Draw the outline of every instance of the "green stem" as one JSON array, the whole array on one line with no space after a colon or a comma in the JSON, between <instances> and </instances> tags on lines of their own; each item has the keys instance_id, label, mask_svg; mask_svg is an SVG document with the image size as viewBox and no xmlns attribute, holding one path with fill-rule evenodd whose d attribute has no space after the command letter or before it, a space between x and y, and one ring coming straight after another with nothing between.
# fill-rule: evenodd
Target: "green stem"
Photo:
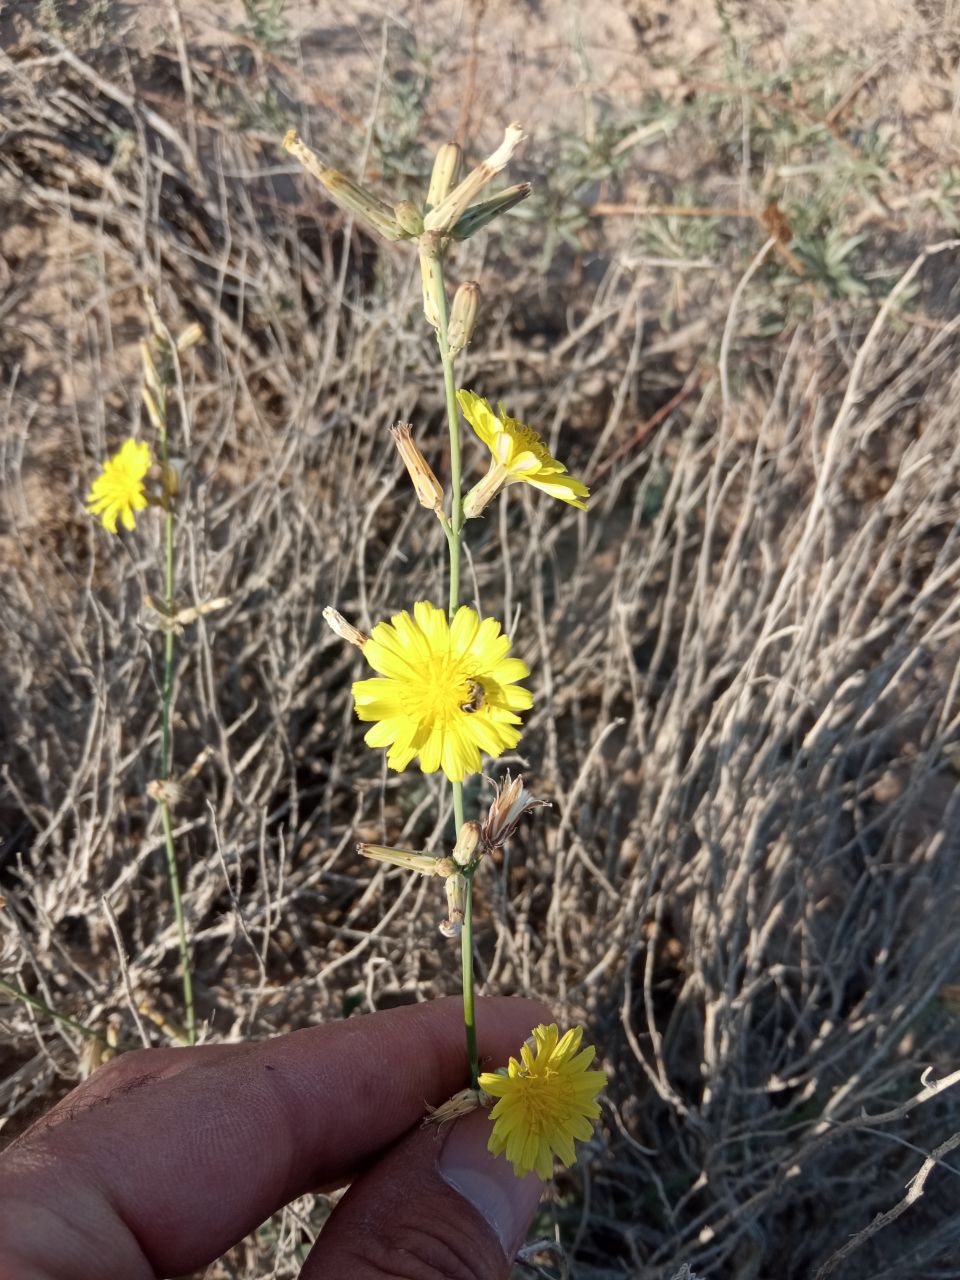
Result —
<instances>
[{"instance_id":1,"label":"green stem","mask_svg":"<svg viewBox=\"0 0 960 1280\"><path fill-rule=\"evenodd\" d=\"M95 1039L102 1044L111 1047L121 1046L110 1046L107 1037L101 1033L74 1020L67 1016L60 1013L42 1001L0 978L0 989L14 998L43 1013L61 1024L74 1030L91 1039Z\"/></svg>"},{"instance_id":2,"label":"green stem","mask_svg":"<svg viewBox=\"0 0 960 1280\"><path fill-rule=\"evenodd\" d=\"M196 1019L191 968L170 808L166 798L159 801L163 826L166 861L173 908L177 927L187 1041L191 1045L196 1044ZM160 444L165 506L165 603L168 619L175 614L175 548L174 542L175 498L168 483L169 469L169 448L166 424L166 395L159 400L159 414L162 425ZM175 642L174 632L171 626L164 636L164 659L161 698L161 779L168 782L172 775L172 727Z\"/></svg>"},{"instance_id":3,"label":"green stem","mask_svg":"<svg viewBox=\"0 0 960 1280\"><path fill-rule=\"evenodd\" d=\"M167 867L171 891L171 898L178 931L178 946L181 966L186 1038L189 1045L196 1044L196 1020L190 959L188 948L179 874L177 866L170 808L166 800L162 798L159 803L163 827Z\"/></svg>"},{"instance_id":4,"label":"green stem","mask_svg":"<svg viewBox=\"0 0 960 1280\"><path fill-rule=\"evenodd\" d=\"M447 331L448 311L443 276L443 263L441 257L437 264L436 306L439 319L438 342L443 372L450 445L451 489L451 518L447 533L449 560L449 591L448 616L451 623L459 605L460 556L463 524L463 510L461 484L460 430L453 357L450 352ZM473 966L472 888L473 873L466 875L465 916L461 937L461 951L465 1032L471 1085L476 1088L479 1072L475 1015L475 988ZM463 783L451 782L456 836L464 823Z\"/></svg>"},{"instance_id":5,"label":"green stem","mask_svg":"<svg viewBox=\"0 0 960 1280\"><path fill-rule=\"evenodd\" d=\"M473 872L466 875L466 882L463 929L461 935L461 951L464 1017L467 1051L470 1068L470 1083L473 1088L478 1087L479 1068L474 1000L475 996L475 987L473 965Z\"/></svg>"}]
</instances>

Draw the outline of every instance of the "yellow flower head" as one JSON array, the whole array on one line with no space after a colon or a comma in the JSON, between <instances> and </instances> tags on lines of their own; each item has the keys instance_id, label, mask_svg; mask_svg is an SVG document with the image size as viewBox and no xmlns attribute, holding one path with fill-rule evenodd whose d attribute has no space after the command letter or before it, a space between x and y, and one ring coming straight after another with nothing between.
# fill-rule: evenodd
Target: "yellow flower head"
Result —
<instances>
[{"instance_id":1,"label":"yellow flower head","mask_svg":"<svg viewBox=\"0 0 960 1280\"><path fill-rule=\"evenodd\" d=\"M131 439L127 440L115 455L104 463L102 473L94 481L86 502L87 510L92 514L99 516L105 529L111 533L117 533L117 521L119 516L127 530L135 529L134 512L145 508L148 504L143 482L152 462L149 444Z\"/></svg>"},{"instance_id":2,"label":"yellow flower head","mask_svg":"<svg viewBox=\"0 0 960 1280\"><path fill-rule=\"evenodd\" d=\"M525 424L508 416L501 402L499 419L493 412L488 401L467 390L459 390L457 396L460 407L467 421L491 453L491 462L487 474L465 497L463 508L466 518L477 516L505 485L520 482L528 483L548 494L582 510L587 510L586 503L580 500L589 496L589 488L568 474L566 467L554 458L536 431Z\"/></svg>"},{"instance_id":3,"label":"yellow flower head","mask_svg":"<svg viewBox=\"0 0 960 1280\"><path fill-rule=\"evenodd\" d=\"M533 1172L546 1181L552 1176L553 1155L557 1155L566 1168L575 1162L574 1140L588 1140L592 1133L591 1121L601 1114L597 1096L606 1080L603 1072L586 1070L596 1054L592 1045L580 1049L583 1028L573 1028L559 1038L556 1024L537 1026L521 1051L521 1063L511 1057L506 1073L481 1073L478 1085L483 1092L498 1098L490 1114L494 1124L488 1147L494 1156L505 1152L517 1177Z\"/></svg>"},{"instance_id":4,"label":"yellow flower head","mask_svg":"<svg viewBox=\"0 0 960 1280\"><path fill-rule=\"evenodd\" d=\"M417 755L424 773L441 769L451 781L458 781L481 768L480 751L495 757L518 743L520 718L516 713L532 707L532 693L516 683L530 674L521 659L507 657L512 644L495 619L480 620L474 609L462 605L449 625L445 611L422 600L414 605L413 618L406 610L375 626L361 651L380 678L361 680L352 685L356 709L360 720L376 722L364 737L370 747L388 747L387 764L397 771L405 769Z\"/></svg>"}]
</instances>

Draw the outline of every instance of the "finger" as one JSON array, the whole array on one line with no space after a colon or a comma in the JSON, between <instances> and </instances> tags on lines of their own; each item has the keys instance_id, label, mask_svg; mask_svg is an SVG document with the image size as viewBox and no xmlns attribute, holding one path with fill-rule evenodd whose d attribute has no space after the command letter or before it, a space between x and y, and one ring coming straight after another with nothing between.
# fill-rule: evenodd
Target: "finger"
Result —
<instances>
[{"instance_id":1,"label":"finger","mask_svg":"<svg viewBox=\"0 0 960 1280\"><path fill-rule=\"evenodd\" d=\"M37 1126L6 1153L0 1167L0 1201L11 1196L23 1208L0 1221L0 1257L15 1245L32 1263L37 1249L63 1246L64 1256L47 1273L69 1280L112 1274L178 1274L207 1264L284 1204L309 1189L349 1182L378 1152L419 1121L428 1103L435 1106L462 1087L467 1073L461 1000L453 999L402 1008L295 1033L259 1044L131 1054L110 1065L62 1103L49 1124ZM480 1054L501 1065L545 1015L542 1006L519 1000L497 999L477 1002ZM109 1092L103 1080L109 1073L117 1085ZM89 1106L84 1097L88 1088L97 1095Z\"/></svg>"},{"instance_id":2,"label":"finger","mask_svg":"<svg viewBox=\"0 0 960 1280\"><path fill-rule=\"evenodd\" d=\"M353 1280L439 1280L507 1280L513 1259L527 1233L544 1186L534 1174L518 1179L505 1159L492 1157L486 1149L492 1126L487 1112L473 1114L439 1130L432 1126L415 1128L353 1183L327 1223L301 1272L301 1280L322 1280L334 1276L348 1276Z\"/></svg>"}]
</instances>

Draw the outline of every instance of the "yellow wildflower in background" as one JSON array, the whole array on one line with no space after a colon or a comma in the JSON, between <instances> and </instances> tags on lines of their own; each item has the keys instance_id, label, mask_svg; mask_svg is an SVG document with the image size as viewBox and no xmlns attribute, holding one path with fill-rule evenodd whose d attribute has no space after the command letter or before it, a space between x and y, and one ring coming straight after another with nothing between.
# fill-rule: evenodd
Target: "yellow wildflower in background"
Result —
<instances>
[{"instance_id":1,"label":"yellow wildflower in background","mask_svg":"<svg viewBox=\"0 0 960 1280\"><path fill-rule=\"evenodd\" d=\"M93 483L86 504L87 510L100 518L105 529L116 534L118 517L122 520L124 527L132 531L135 527L134 512L145 508L148 504L143 481L152 463L149 444L129 438L115 455L104 463L102 472Z\"/></svg>"},{"instance_id":2,"label":"yellow wildflower in background","mask_svg":"<svg viewBox=\"0 0 960 1280\"><path fill-rule=\"evenodd\" d=\"M601 1114L596 1098L606 1079L602 1072L586 1070L596 1054L592 1045L580 1049L583 1028L572 1028L559 1039L557 1024L537 1026L521 1050L521 1063L511 1057L506 1073L481 1073L478 1084L481 1091L498 1099L490 1114L494 1127L487 1147L495 1156L505 1152L518 1178L532 1171L545 1181L551 1177L554 1153L567 1168L575 1162L574 1140L588 1140L592 1133L591 1121Z\"/></svg>"},{"instance_id":3,"label":"yellow wildflower in background","mask_svg":"<svg viewBox=\"0 0 960 1280\"><path fill-rule=\"evenodd\" d=\"M406 610L375 626L363 648L364 657L381 676L353 683L356 712L362 721L377 721L364 737L370 747L388 747L387 764L400 772L418 755L423 772L442 770L451 781L462 781L466 773L479 772L481 750L494 758L518 743L520 718L516 713L532 707L532 693L516 683L530 674L522 660L507 656L512 644L495 619L480 620L474 609L462 605L449 625L445 611L423 600L414 605L413 618Z\"/></svg>"},{"instance_id":4,"label":"yellow wildflower in background","mask_svg":"<svg viewBox=\"0 0 960 1280\"><path fill-rule=\"evenodd\" d=\"M501 401L499 419L493 412L488 401L469 391L458 390L457 399L466 420L491 453L491 462L486 476L466 495L463 505L464 516L468 518L478 515L505 485L520 482L528 483L548 494L582 510L587 510L586 503L580 500L589 496L589 488L568 474L566 467L553 457L537 432L527 425L507 415Z\"/></svg>"}]
</instances>

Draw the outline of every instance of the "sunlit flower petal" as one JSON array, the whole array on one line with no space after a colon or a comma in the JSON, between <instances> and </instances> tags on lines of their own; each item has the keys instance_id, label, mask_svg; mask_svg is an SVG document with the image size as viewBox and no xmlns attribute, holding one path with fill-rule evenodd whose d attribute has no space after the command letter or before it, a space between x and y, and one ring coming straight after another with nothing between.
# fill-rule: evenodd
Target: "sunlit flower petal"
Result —
<instances>
[{"instance_id":1,"label":"sunlit flower petal","mask_svg":"<svg viewBox=\"0 0 960 1280\"><path fill-rule=\"evenodd\" d=\"M370 747L388 747L387 764L397 771L405 769L418 755L422 772L441 770L453 781L462 781L465 774L481 770L481 751L494 758L516 745L520 736L518 712L532 706L532 694L516 683L530 674L524 662L507 656L512 645L495 619L480 620L474 609L462 605L449 625L445 611L423 601L415 603L412 617L405 611L374 627L362 651L377 677L355 682L352 689L358 718L375 722L364 737Z\"/></svg>"},{"instance_id":2,"label":"sunlit flower petal","mask_svg":"<svg viewBox=\"0 0 960 1280\"><path fill-rule=\"evenodd\" d=\"M99 516L107 532L116 533L118 517L122 520L124 527L132 531L135 527L134 512L145 508L148 504L143 481L152 463L149 444L131 439L127 440L118 452L104 463L102 473L93 482L86 504L87 510L92 514Z\"/></svg>"},{"instance_id":3,"label":"sunlit flower petal","mask_svg":"<svg viewBox=\"0 0 960 1280\"><path fill-rule=\"evenodd\" d=\"M566 467L553 457L539 435L529 426L507 415L501 402L499 417L494 414L488 402L470 391L458 390L458 402L466 420L490 452L491 460L487 474L465 497L463 505L464 515L468 518L478 515L484 508L507 484L528 483L548 494L582 510L588 509L583 499L589 496L589 489L582 482L567 474Z\"/></svg>"},{"instance_id":4,"label":"sunlit flower petal","mask_svg":"<svg viewBox=\"0 0 960 1280\"><path fill-rule=\"evenodd\" d=\"M581 1048L582 1028L573 1028L560 1037L556 1024L537 1026L521 1051L521 1062L512 1057L505 1072L481 1073L478 1084L483 1093L498 1099L490 1113L494 1128L487 1146L493 1155L505 1154L518 1178L532 1171L545 1180L551 1178L555 1154L567 1168L575 1161L574 1140L588 1140L593 1130L589 1122L601 1114L597 1096L606 1081L603 1072L587 1070L596 1054L592 1046Z\"/></svg>"}]
</instances>

